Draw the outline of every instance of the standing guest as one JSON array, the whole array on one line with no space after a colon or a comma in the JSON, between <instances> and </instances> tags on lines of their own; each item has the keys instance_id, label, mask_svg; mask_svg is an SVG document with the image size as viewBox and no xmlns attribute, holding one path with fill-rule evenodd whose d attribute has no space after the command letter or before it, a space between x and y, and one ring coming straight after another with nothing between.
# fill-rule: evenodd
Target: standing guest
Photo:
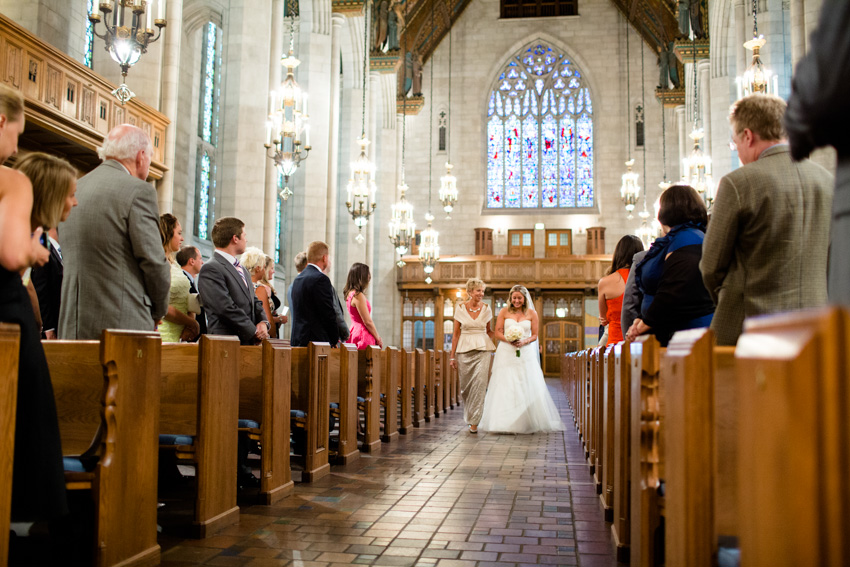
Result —
<instances>
[{"instance_id":1,"label":"standing guest","mask_svg":"<svg viewBox=\"0 0 850 567\"><path fill-rule=\"evenodd\" d=\"M55 519L68 513L60 438L54 396L47 363L41 343L31 303L20 274L34 265L43 265L49 260L49 252L41 243L43 228L32 225L33 185L24 173L0 166L0 322L15 324L20 327L20 337L12 486L11 517L12 522L30 522ZM0 164L17 153L18 136L24 131L24 100L20 92L0 83ZM71 186L75 177L72 170L70 176L57 175L52 178L51 188L62 186L63 192L53 194L63 201L74 190ZM61 215L55 215L57 223Z\"/></svg>"},{"instance_id":2,"label":"standing guest","mask_svg":"<svg viewBox=\"0 0 850 567\"><path fill-rule=\"evenodd\" d=\"M200 270L204 263L200 251L197 247L187 246L182 248L176 255L175 258L178 264L182 269L184 275L190 283L190 299L193 294L200 304L198 297L197 278ZM199 306L196 318L199 325L199 335L207 334L207 329L205 313L203 307ZM181 340L194 343L197 339L192 340L185 337Z\"/></svg>"},{"instance_id":3,"label":"standing guest","mask_svg":"<svg viewBox=\"0 0 850 567\"><path fill-rule=\"evenodd\" d=\"M294 259L294 263L296 270L296 275L292 283L288 286L287 293L287 303L290 309L289 315L289 319L292 324L291 327L294 327L294 312L292 308L292 289L294 284L294 280L302 273L307 264L307 256L306 252L299 252Z\"/></svg>"},{"instance_id":4,"label":"standing guest","mask_svg":"<svg viewBox=\"0 0 850 567\"><path fill-rule=\"evenodd\" d=\"M358 350L363 350L372 345L383 347L383 343L371 316L371 305L365 296L365 292L371 280L371 274L368 266L361 263L354 263L350 268L343 294L346 298L346 303L352 322L352 326L346 342L354 344Z\"/></svg>"},{"instance_id":5,"label":"standing guest","mask_svg":"<svg viewBox=\"0 0 850 567\"><path fill-rule=\"evenodd\" d=\"M265 270L259 280L259 282L268 288L270 294L271 304L271 310L276 328L276 334L272 336L279 339L282 335L281 326L288 322L288 315L278 315L277 311L281 306L281 300L277 297L273 283L275 271L274 266L274 259L267 255L266 260Z\"/></svg>"},{"instance_id":6,"label":"standing guest","mask_svg":"<svg viewBox=\"0 0 850 567\"><path fill-rule=\"evenodd\" d=\"M276 318L273 314L273 304L271 298L271 289L269 285L262 282L266 272L266 256L261 249L254 247L248 247L240 257L240 261L243 267L250 275L252 285L256 296L260 301L267 320L270 324L269 333L269 337L277 337L277 332Z\"/></svg>"},{"instance_id":7,"label":"standing guest","mask_svg":"<svg viewBox=\"0 0 850 567\"><path fill-rule=\"evenodd\" d=\"M621 330L628 330L636 319L640 316L640 308L643 298L637 286L635 279L635 269L630 269L626 283L622 301L621 320ZM635 254L631 264L633 268L643 259L648 251L644 250Z\"/></svg>"},{"instance_id":8,"label":"standing guest","mask_svg":"<svg viewBox=\"0 0 850 567\"><path fill-rule=\"evenodd\" d=\"M850 306L850 256L847 252L846 243L850 242L850 134L850 108L847 103L850 98L850 82L846 73L850 66L850 3L843 0L823 0L818 26L810 36L807 54L798 64L792 80L792 90L785 119L792 159L799 161L808 156L815 148L830 145L837 149L837 163L831 223L832 243L829 254L829 268L828 285L830 302ZM814 244L807 244L807 248L814 249ZM799 234L808 234L801 229Z\"/></svg>"},{"instance_id":9,"label":"standing guest","mask_svg":"<svg viewBox=\"0 0 850 567\"><path fill-rule=\"evenodd\" d=\"M159 218L156 190L146 182L153 150L150 139L145 132L135 126L121 124L110 131L98 153L103 163L78 181L79 210L62 226L64 271L59 327L59 339L99 339L103 329L154 330L167 311L171 279L169 265L163 254L159 232ZM121 274L118 278L104 277L107 272Z\"/></svg>"},{"instance_id":10,"label":"standing guest","mask_svg":"<svg viewBox=\"0 0 850 567\"><path fill-rule=\"evenodd\" d=\"M626 235L620 239L615 248L611 267L607 275L599 280L598 287L600 323L608 326L606 345L616 344L624 340L621 325L621 313L626 283L631 269L633 257L639 252L643 251L643 245L640 239L634 235Z\"/></svg>"},{"instance_id":11,"label":"standing guest","mask_svg":"<svg viewBox=\"0 0 850 567\"><path fill-rule=\"evenodd\" d=\"M833 185L833 178L825 169L808 160L797 163L792 161L783 126L786 103L777 96L751 95L733 103L729 118L739 157L744 166L724 176L720 181L704 245L703 257L700 265L705 285L718 307L711 327L717 336L717 345L735 345L742 330L744 317L819 306L827 302L827 264Z\"/></svg>"},{"instance_id":12,"label":"standing guest","mask_svg":"<svg viewBox=\"0 0 850 567\"><path fill-rule=\"evenodd\" d=\"M455 311L450 360L451 367L458 370L458 374L464 410L464 420L467 424L470 433L476 434L481 420L490 367L491 357L490 353L495 350L490 322L493 318L492 309L482 301L486 287L482 279L470 278L466 284L468 299L465 303L458 305Z\"/></svg>"},{"instance_id":13,"label":"standing guest","mask_svg":"<svg viewBox=\"0 0 850 567\"><path fill-rule=\"evenodd\" d=\"M198 286L207 317L208 332L212 334L237 335L242 345L257 344L269 337L270 326L266 317L261 303L255 294L249 273L241 265L237 259L247 249L247 238L243 222L235 217L223 217L216 220L211 232L215 251L212 258L201 267L198 280Z\"/></svg>"},{"instance_id":14,"label":"standing guest","mask_svg":"<svg viewBox=\"0 0 850 567\"><path fill-rule=\"evenodd\" d=\"M57 229L53 227L48 230L50 257L48 263L43 266L34 266L31 275L31 281L37 293L43 327L42 337L47 340L56 339L57 335L58 320L61 301L61 286L63 275L63 267ZM76 178L73 185L76 191ZM75 196L73 202L76 207Z\"/></svg>"},{"instance_id":15,"label":"standing guest","mask_svg":"<svg viewBox=\"0 0 850 567\"><path fill-rule=\"evenodd\" d=\"M192 287L185 277L182 269L176 260L175 255L179 251L184 240L182 233L182 227L176 217L168 212L160 216L160 230L163 249L171 267L171 284L168 310L163 321L158 328L164 342L179 342L183 340L189 342L198 338L200 334L200 327L193 313L189 313L189 297Z\"/></svg>"},{"instance_id":16,"label":"standing guest","mask_svg":"<svg viewBox=\"0 0 850 567\"><path fill-rule=\"evenodd\" d=\"M634 268L636 281L643 298L640 317L628 328L627 339L633 342L640 334L653 333L665 348L675 331L709 326L714 310L714 303L703 285L699 267L707 215L706 207L698 193L689 185L673 185L661 194L658 216L664 236L655 240L641 262Z\"/></svg>"},{"instance_id":17,"label":"standing guest","mask_svg":"<svg viewBox=\"0 0 850 567\"><path fill-rule=\"evenodd\" d=\"M294 320L291 335L291 346L307 346L311 342L326 342L335 346L341 339L334 304L339 302L329 278L324 272L330 267L329 248L324 242L316 241L309 245L306 252L308 264L293 282L291 293L291 305Z\"/></svg>"}]
</instances>

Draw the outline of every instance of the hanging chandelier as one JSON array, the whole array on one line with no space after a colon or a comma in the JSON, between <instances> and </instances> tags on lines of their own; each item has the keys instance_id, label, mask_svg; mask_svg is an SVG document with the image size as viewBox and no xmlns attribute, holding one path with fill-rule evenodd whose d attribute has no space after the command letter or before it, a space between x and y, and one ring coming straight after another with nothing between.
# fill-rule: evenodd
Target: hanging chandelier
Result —
<instances>
[{"instance_id":1,"label":"hanging chandelier","mask_svg":"<svg viewBox=\"0 0 850 567\"><path fill-rule=\"evenodd\" d=\"M430 63L429 126L429 179L428 212L425 216L427 228L420 233L419 259L423 266L423 270L426 275L425 281L428 285L433 281L430 275L433 273L439 258L439 233L433 229L432 224L434 217L431 212L432 192L433 150L433 109L434 105L433 92L433 79L434 61L432 56ZM431 28L434 29L434 3L431 3Z\"/></svg>"},{"instance_id":2,"label":"hanging chandelier","mask_svg":"<svg viewBox=\"0 0 850 567\"><path fill-rule=\"evenodd\" d=\"M699 102L697 82L696 51L694 46L694 58L693 71L694 81L693 85L694 99L693 103L694 115L693 129L689 136L695 143L690 155L683 159L683 163L686 177L685 181L697 191L703 199L707 209L710 209L714 201L716 189L711 173L711 158L702 150L700 141L704 136L704 131L699 125Z\"/></svg>"},{"instance_id":3,"label":"hanging chandelier","mask_svg":"<svg viewBox=\"0 0 850 567\"><path fill-rule=\"evenodd\" d=\"M666 130L665 107L663 101L660 101L661 107L662 129L662 166L663 180L657 185L662 192L670 187L672 183L668 181L667 177L666 162Z\"/></svg>"},{"instance_id":4,"label":"hanging chandelier","mask_svg":"<svg viewBox=\"0 0 850 567\"><path fill-rule=\"evenodd\" d=\"M760 51L766 43L764 37L758 33L757 20L757 0L753 0L752 4L753 24L753 38L742 45L752 53L751 63L742 76L736 78L739 99L752 94L778 94L778 77L762 63L760 56Z\"/></svg>"},{"instance_id":5,"label":"hanging chandelier","mask_svg":"<svg viewBox=\"0 0 850 567\"><path fill-rule=\"evenodd\" d=\"M166 0L158 0L157 18L153 20L153 0L100 0L99 9L103 16L95 12L89 13L88 18L92 25L92 33L105 41L105 48L115 62L120 65L123 83L111 92L123 105L136 96L126 84L126 77L130 67L134 66L146 51L149 44L156 42L161 36L162 30L167 24L165 17ZM105 31L103 35L97 33L97 24L103 21ZM130 9L130 21L125 21L125 7ZM154 31L154 25L158 30Z\"/></svg>"},{"instance_id":6,"label":"hanging chandelier","mask_svg":"<svg viewBox=\"0 0 850 567\"><path fill-rule=\"evenodd\" d=\"M640 194L640 187L638 183L639 175L631 170L635 160L631 156L631 112L630 89L630 67L629 30L630 26L628 20L625 20L626 30L626 53L627 75L626 119L627 121L627 153L628 159L625 163L628 171L622 175L621 197L628 215L628 219L634 218L632 213L634 209Z\"/></svg>"},{"instance_id":7,"label":"hanging chandelier","mask_svg":"<svg viewBox=\"0 0 850 567\"><path fill-rule=\"evenodd\" d=\"M406 97L403 104L402 160L401 165L401 182L399 186L400 198L398 202L392 205L392 214L389 226L389 238L397 253L402 256L408 252L415 237L415 223L413 217L413 207L406 199L405 194L408 188L405 179L405 152L406 130ZM406 263L400 258L396 264L402 268Z\"/></svg>"},{"instance_id":8,"label":"hanging chandelier","mask_svg":"<svg viewBox=\"0 0 850 567\"><path fill-rule=\"evenodd\" d=\"M447 214L446 219L450 220L452 211L458 199L458 193L456 181L456 177L452 174L453 165L451 163L451 90L452 68L452 42L451 19L451 10L449 10L449 56L448 91L448 108L447 131L447 151L446 174L440 177L441 184L439 192L439 197L444 209Z\"/></svg>"},{"instance_id":9,"label":"hanging chandelier","mask_svg":"<svg viewBox=\"0 0 850 567\"><path fill-rule=\"evenodd\" d=\"M280 64L287 68L286 77L282 83L279 92L274 91L270 92L270 115L266 127L266 141L264 145L268 156L273 160L278 171L284 180L284 187L280 192L281 200L286 201L293 194L289 187L289 179L295 172L302 161L307 158L311 148L309 140L309 117L307 113L307 95L296 82L294 72L300 62L294 55L295 20L294 11L290 6L290 44L287 56L281 58ZM304 137L303 146L301 140L302 133Z\"/></svg>"},{"instance_id":10,"label":"hanging chandelier","mask_svg":"<svg viewBox=\"0 0 850 567\"><path fill-rule=\"evenodd\" d=\"M369 218L376 207L375 197L377 189L374 180L374 165L368 158L367 149L370 143L366 136L365 128L366 112L366 82L369 53L368 41L369 31L370 5L368 1L364 3L364 35L362 80L361 135L357 142L360 147L360 156L351 164L352 172L347 187L347 196L346 207L358 229L357 242L361 244L366 240L362 233L362 228L368 224Z\"/></svg>"}]
</instances>

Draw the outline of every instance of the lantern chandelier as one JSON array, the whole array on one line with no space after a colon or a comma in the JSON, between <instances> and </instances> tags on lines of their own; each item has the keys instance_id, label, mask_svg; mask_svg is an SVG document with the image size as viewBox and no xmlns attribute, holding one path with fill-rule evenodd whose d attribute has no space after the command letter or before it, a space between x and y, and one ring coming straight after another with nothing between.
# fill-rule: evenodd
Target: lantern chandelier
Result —
<instances>
[{"instance_id":1,"label":"lantern chandelier","mask_svg":"<svg viewBox=\"0 0 850 567\"><path fill-rule=\"evenodd\" d=\"M392 205L392 214L389 226L389 238L397 253L402 256L408 252L415 237L415 223L413 217L413 207L406 199L405 194L408 188L405 179L405 151L406 129L406 97L403 103L402 153L401 170L401 182L399 186L400 198L398 202ZM400 258L396 264L402 268L406 263Z\"/></svg>"},{"instance_id":2,"label":"lantern chandelier","mask_svg":"<svg viewBox=\"0 0 850 567\"><path fill-rule=\"evenodd\" d=\"M638 182L639 177L637 173L632 172L632 167L634 164L634 160L631 156L631 127L630 74L629 30L630 26L626 18L626 47L627 81L626 113L627 125L627 143L628 145L627 154L629 158L625 163L628 171L622 175L621 195L625 208L628 213L628 219L634 218L632 213L639 197L640 189Z\"/></svg>"},{"instance_id":3,"label":"lantern chandelier","mask_svg":"<svg viewBox=\"0 0 850 567\"><path fill-rule=\"evenodd\" d=\"M700 141L704 136L704 130L699 125L699 101L697 84L696 49L694 44L694 58L693 71L694 81L693 86L694 98L693 103L694 117L694 127L689 136L694 142L694 146L689 157L683 159L685 174L685 182L695 189L703 199L708 209L712 206L715 197L716 189L711 172L711 159L701 148Z\"/></svg>"},{"instance_id":4,"label":"lantern chandelier","mask_svg":"<svg viewBox=\"0 0 850 567\"><path fill-rule=\"evenodd\" d=\"M425 216L427 223L427 228L421 232L421 241L419 247L419 259L423 266L423 270L426 275L425 282L429 284L433 281L430 276L439 260L439 233L432 228L432 222L435 218L431 212L432 192L433 148L433 109L434 105L433 92L433 77L434 61L433 56L430 62L430 83L429 106L429 179L428 212ZM434 25L434 3L431 3L431 24L432 30Z\"/></svg>"},{"instance_id":5,"label":"lantern chandelier","mask_svg":"<svg viewBox=\"0 0 850 567\"><path fill-rule=\"evenodd\" d=\"M280 192L281 200L286 201L293 194L289 187L289 179L295 172L302 161L307 158L311 148L309 140L309 117L307 113L307 95L296 82L294 72L300 62L294 55L295 19L294 9L290 6L290 41L288 54L279 61L288 70L279 90L270 92L270 111L269 120L266 125L266 141L264 145L268 156L273 160L278 171L284 180L284 187ZM303 147L301 139L302 133L304 137Z\"/></svg>"},{"instance_id":6,"label":"lantern chandelier","mask_svg":"<svg viewBox=\"0 0 850 567\"><path fill-rule=\"evenodd\" d=\"M738 77L736 81L738 88L738 98L754 94L778 94L778 77L761 62L760 51L766 43L764 37L758 33L757 20L757 0L752 0L753 26L753 38L742 45L753 53L751 63L742 76Z\"/></svg>"},{"instance_id":7,"label":"lantern chandelier","mask_svg":"<svg viewBox=\"0 0 850 567\"><path fill-rule=\"evenodd\" d=\"M161 36L162 30L167 24L165 17L166 0L157 0L157 17L153 20L153 0L101 0L98 7L103 16L95 12L89 13L88 18L92 25L92 33L105 41L105 48L115 62L119 64L122 74L122 84L111 92L123 105L136 96L126 84L126 77L129 70L146 51L149 44L157 41ZM97 24L103 21L105 31L103 35L97 33ZM130 8L130 21L125 21L125 8ZM154 31L154 25L158 30Z\"/></svg>"},{"instance_id":8,"label":"lantern chandelier","mask_svg":"<svg viewBox=\"0 0 850 567\"><path fill-rule=\"evenodd\" d=\"M452 68L452 42L451 19L451 8L449 11L449 61L448 84L448 107L447 130L447 151L446 174L440 177L441 185L439 192L439 197L444 209L447 214L446 220L451 220L451 213L458 199L458 192L456 182L456 178L452 173L453 166L451 163L451 90Z\"/></svg>"},{"instance_id":9,"label":"lantern chandelier","mask_svg":"<svg viewBox=\"0 0 850 567\"><path fill-rule=\"evenodd\" d=\"M366 1L364 5L364 35L362 81L361 136L357 141L360 148L360 155L351 165L351 175L347 187L347 199L346 206L355 224L358 228L357 242L361 244L366 240L362 233L362 228L368 224L369 218L376 207L375 197L377 188L374 179L374 164L368 159L367 150L370 143L366 136L365 128L366 112L366 82L369 53L368 41L369 35L370 2Z\"/></svg>"},{"instance_id":10,"label":"lantern chandelier","mask_svg":"<svg viewBox=\"0 0 850 567\"><path fill-rule=\"evenodd\" d=\"M655 236L653 228L648 223L648 219L650 215L647 209L647 191L643 191L643 210L639 213L639 217L643 220L641 226L636 230L636 234L642 242L645 248L648 248ZM642 116L645 103L644 55L644 45L641 39L641 114ZM643 155L643 176L646 180L646 136L644 136ZM645 125L645 117L643 120Z\"/></svg>"}]
</instances>

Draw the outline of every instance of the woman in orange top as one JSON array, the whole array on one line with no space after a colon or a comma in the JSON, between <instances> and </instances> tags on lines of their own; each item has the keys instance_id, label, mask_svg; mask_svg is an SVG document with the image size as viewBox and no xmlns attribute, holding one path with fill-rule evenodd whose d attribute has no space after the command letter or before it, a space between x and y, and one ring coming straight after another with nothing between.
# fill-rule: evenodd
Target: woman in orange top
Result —
<instances>
[{"instance_id":1,"label":"woman in orange top","mask_svg":"<svg viewBox=\"0 0 850 567\"><path fill-rule=\"evenodd\" d=\"M621 313L623 296L632 261L633 256L644 249L641 241L636 235L626 235L620 239L615 249L611 268L606 276L599 280L598 287L600 324L608 326L608 338L607 345L615 344L624 340L621 325Z\"/></svg>"}]
</instances>

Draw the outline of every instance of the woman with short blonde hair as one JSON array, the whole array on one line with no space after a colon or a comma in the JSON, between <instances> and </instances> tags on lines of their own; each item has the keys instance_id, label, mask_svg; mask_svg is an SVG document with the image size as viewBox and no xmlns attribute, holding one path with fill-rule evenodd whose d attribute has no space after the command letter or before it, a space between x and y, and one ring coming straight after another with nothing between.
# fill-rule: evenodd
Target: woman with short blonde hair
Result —
<instances>
[{"instance_id":1,"label":"woman with short blonde hair","mask_svg":"<svg viewBox=\"0 0 850 567\"><path fill-rule=\"evenodd\" d=\"M280 319L273 314L272 299L273 290L267 279L267 266L268 256L260 249L256 247L248 247L240 258L240 262L243 268L250 276L256 296L261 302L269 324L269 337L277 337L277 326Z\"/></svg>"},{"instance_id":2,"label":"woman with short blonde hair","mask_svg":"<svg viewBox=\"0 0 850 567\"><path fill-rule=\"evenodd\" d=\"M458 371L459 379L464 411L464 420L468 424L469 432L475 434L478 430L478 425L481 419L490 366L490 352L495 350L490 322L493 316L490 307L482 301L486 287L483 281L477 278L470 278L466 285L468 300L455 308L450 365Z\"/></svg>"}]
</instances>

